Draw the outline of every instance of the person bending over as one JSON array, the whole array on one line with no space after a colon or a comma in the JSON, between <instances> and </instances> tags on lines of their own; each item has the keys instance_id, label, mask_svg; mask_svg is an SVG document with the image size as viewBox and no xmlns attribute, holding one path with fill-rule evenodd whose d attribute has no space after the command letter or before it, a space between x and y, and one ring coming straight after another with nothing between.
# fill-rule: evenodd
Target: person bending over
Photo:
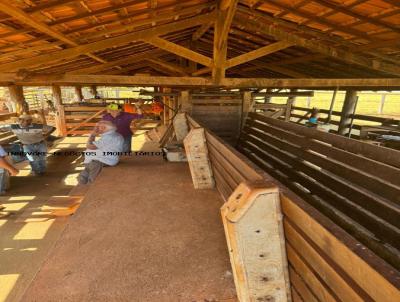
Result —
<instances>
[{"instance_id":1,"label":"person bending over","mask_svg":"<svg viewBox=\"0 0 400 302\"><path fill-rule=\"evenodd\" d=\"M133 120L142 118L143 116L142 110L140 109L141 103L140 101L137 105L137 113L133 113L123 112L121 106L117 104L113 103L107 106L107 111L108 113L103 116L103 120L111 122L115 124L117 128L117 132L122 135L124 139L124 143L123 152L130 152L131 148L132 132L130 126Z\"/></svg>"},{"instance_id":2,"label":"person bending over","mask_svg":"<svg viewBox=\"0 0 400 302\"><path fill-rule=\"evenodd\" d=\"M113 123L109 121L99 121L96 125L91 135L90 135L86 145L87 149L85 152L84 167L85 167L78 177L79 184L85 184L92 183L101 171L104 166L114 166L118 164L119 160L119 153L123 152L124 138L116 131L117 129ZM101 137L97 140L96 140L97 136Z\"/></svg>"}]
</instances>

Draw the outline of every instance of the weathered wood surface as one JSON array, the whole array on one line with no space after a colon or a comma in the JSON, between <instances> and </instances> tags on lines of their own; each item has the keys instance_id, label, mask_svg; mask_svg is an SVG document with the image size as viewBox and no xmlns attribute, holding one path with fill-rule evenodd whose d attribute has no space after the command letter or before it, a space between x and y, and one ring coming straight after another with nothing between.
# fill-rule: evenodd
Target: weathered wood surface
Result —
<instances>
[{"instance_id":1,"label":"weathered wood surface","mask_svg":"<svg viewBox=\"0 0 400 302\"><path fill-rule=\"evenodd\" d=\"M223 222L239 301L243 302L260 301L270 301L283 302L290 301L290 288L287 262L280 204L279 190L276 185L261 181L250 183L243 182L238 186L221 209L221 213Z\"/></svg>"},{"instance_id":2,"label":"weathered wood surface","mask_svg":"<svg viewBox=\"0 0 400 302\"><path fill-rule=\"evenodd\" d=\"M197 189L207 189L214 188L215 183L210 163L204 130L204 128L192 128L183 140L185 148L186 154L190 169L193 181L194 187Z\"/></svg>"},{"instance_id":3,"label":"weathered wood surface","mask_svg":"<svg viewBox=\"0 0 400 302\"><path fill-rule=\"evenodd\" d=\"M284 227L288 256L293 301L313 301L317 302L334 301L384 301L391 302L400 299L400 272L381 258L352 234L352 230L362 230L359 224L352 224L354 229L347 230L329 217L329 213L338 213L338 211L322 212L308 202L309 194L300 194L297 189L286 182L288 176L283 173L291 168L286 165L284 170L277 169L272 158L263 160L255 154L245 156L221 140L207 129L206 136L217 188L226 201L241 181L265 179L278 185L281 191L281 203L284 216ZM340 136L335 136L330 149L328 139L332 136L312 129L309 139L304 138L309 129L290 123L285 123L272 119L267 126L266 119L259 126L274 128L274 135L267 137L281 140L278 135L287 135L286 139L298 137L294 144L302 142L311 150L318 148L315 152L331 157L333 153L345 156L352 154L348 161L360 165L365 162L364 170L376 171L384 176L384 168L390 166L380 161L385 157L362 143L352 144L353 140L346 139ZM357 194L360 204L373 204L380 201L374 195L370 196L363 190L349 186L344 192ZM389 206L384 203L377 203L375 215L379 215L380 211L386 211L398 209L396 205ZM189 124L193 127L202 126L189 116ZM396 223L396 211L392 216L388 215L390 223ZM395 173L398 167L388 168L389 173ZM294 134L300 127L303 132ZM375 240L376 244L382 246L381 242ZM362 234L371 234L369 230ZM335 189L340 188L336 182ZM256 114L250 113L250 118ZM331 178L331 184L335 184ZM356 161L358 155L360 160Z\"/></svg>"}]
</instances>

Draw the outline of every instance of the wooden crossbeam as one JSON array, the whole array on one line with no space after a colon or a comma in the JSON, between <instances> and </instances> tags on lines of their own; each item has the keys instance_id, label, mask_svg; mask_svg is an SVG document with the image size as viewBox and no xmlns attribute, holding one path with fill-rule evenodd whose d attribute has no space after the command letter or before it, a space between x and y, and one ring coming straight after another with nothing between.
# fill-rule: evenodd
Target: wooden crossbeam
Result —
<instances>
[{"instance_id":1,"label":"wooden crossbeam","mask_svg":"<svg viewBox=\"0 0 400 302\"><path fill-rule=\"evenodd\" d=\"M209 30L213 23L211 22L209 23L207 23L200 26L193 35L192 37L192 41L197 41L199 39Z\"/></svg>"},{"instance_id":2,"label":"wooden crossbeam","mask_svg":"<svg viewBox=\"0 0 400 302\"><path fill-rule=\"evenodd\" d=\"M226 64L226 68L230 68L256 59L292 46L294 45L285 41L280 41L260 48L241 55L233 58L227 61Z\"/></svg>"},{"instance_id":3,"label":"wooden crossbeam","mask_svg":"<svg viewBox=\"0 0 400 302\"><path fill-rule=\"evenodd\" d=\"M388 64L379 60L370 59L348 52L338 48L329 46L322 43L301 37L287 32L271 25L266 25L262 22L257 22L257 19L253 19L248 15L240 13L240 17L236 18L235 22L239 25L249 30L271 36L278 40L293 43L294 45L308 49L314 52L317 52L336 59L372 69L394 75L400 75L400 67L392 64Z\"/></svg>"},{"instance_id":4,"label":"wooden crossbeam","mask_svg":"<svg viewBox=\"0 0 400 302\"><path fill-rule=\"evenodd\" d=\"M176 11L176 7L171 7L175 10L172 12L168 10L165 13L163 10L164 6L158 10L154 10L154 16L150 19L136 20L135 22L127 24L120 24L122 20L118 20L111 23L107 22L109 28L99 31L93 33L85 36L86 39L93 39L106 36L107 35L133 30L142 26L166 21L174 20L178 19L180 15L192 14L200 11L206 8L209 8L209 4L208 3L204 4L191 6ZM139 16L145 14L142 12L138 13L129 15L133 17ZM101 23L107 23L105 21ZM125 17L122 19L126 19Z\"/></svg>"},{"instance_id":5,"label":"wooden crossbeam","mask_svg":"<svg viewBox=\"0 0 400 302\"><path fill-rule=\"evenodd\" d=\"M67 49L52 53L24 59L13 62L2 64L0 64L0 68L3 70L13 71L22 68L27 68L38 65L55 61L73 58L83 54L108 48L111 46L117 46L140 40L144 40L148 38L196 26L209 22L214 18L215 14L213 11L193 18L174 22L164 25L157 26L152 28L133 32L127 34L109 38L87 44L77 46Z\"/></svg>"},{"instance_id":6,"label":"wooden crossbeam","mask_svg":"<svg viewBox=\"0 0 400 302\"><path fill-rule=\"evenodd\" d=\"M367 78L361 79L357 78L353 79L307 79L303 78L297 79L273 78L226 78L222 80L220 84L216 84L212 79L199 77L169 77L147 76L129 76L107 75L70 75L66 74L62 75L34 74L24 78L18 77L17 74L9 73L0 73L0 84L5 86L11 83L28 86L46 86L54 84L63 85L94 85L117 86L121 85L134 86L138 85L149 86L194 86L217 87L254 88L263 88L267 87L274 88L317 88L322 89L339 87L368 88L387 89L391 90L400 88L400 78Z\"/></svg>"},{"instance_id":7,"label":"wooden crossbeam","mask_svg":"<svg viewBox=\"0 0 400 302\"><path fill-rule=\"evenodd\" d=\"M39 31L59 40L62 41L71 46L78 46L78 43L77 43L66 36L52 29L47 25L39 21L35 18L32 18L31 16L20 9L12 5L9 1L5 0L0 0L0 10L5 13L11 16L21 22L28 25L33 28L39 30ZM105 63L106 61L94 55L87 53L88 56L100 62Z\"/></svg>"},{"instance_id":8,"label":"wooden crossbeam","mask_svg":"<svg viewBox=\"0 0 400 302\"><path fill-rule=\"evenodd\" d=\"M326 0L313 0L313 2L315 2L326 7L334 10L334 11L343 13L343 14L351 16L365 22L379 26L390 30L396 32L400 32L399 28L393 25L377 19L362 15L351 10L341 6L336 3Z\"/></svg>"},{"instance_id":9,"label":"wooden crossbeam","mask_svg":"<svg viewBox=\"0 0 400 302\"><path fill-rule=\"evenodd\" d=\"M109 6L101 9L83 13L79 14L69 17L59 19L49 23L50 27L55 25L73 21L97 15L102 14L120 9L145 2L147 1L143 0L132 0L130 1L124 2L120 4L116 5Z\"/></svg>"},{"instance_id":10,"label":"wooden crossbeam","mask_svg":"<svg viewBox=\"0 0 400 302\"><path fill-rule=\"evenodd\" d=\"M73 2L76 2L76 0L54 0L56 1L51 1L41 4L35 5L34 7L28 8L24 10L27 13L33 13L38 12L59 6L66 5Z\"/></svg>"},{"instance_id":11,"label":"wooden crossbeam","mask_svg":"<svg viewBox=\"0 0 400 302\"><path fill-rule=\"evenodd\" d=\"M179 66L178 65L163 61L159 59L149 59L146 61L152 62L152 63L160 66L161 67L173 72L173 73L185 76L187 76L189 75L186 69Z\"/></svg>"},{"instance_id":12,"label":"wooden crossbeam","mask_svg":"<svg viewBox=\"0 0 400 302\"><path fill-rule=\"evenodd\" d=\"M193 51L180 45L171 42L161 38L157 37L153 37L148 39L144 39L146 43L152 44L152 45L170 52L179 56L201 64L205 66L211 66L212 64L212 59L205 56L199 53Z\"/></svg>"},{"instance_id":13,"label":"wooden crossbeam","mask_svg":"<svg viewBox=\"0 0 400 302\"><path fill-rule=\"evenodd\" d=\"M112 68L116 66L138 62L149 58L153 58L157 57L163 53L159 50L153 50L146 52L140 53L120 59L108 62L103 64L99 64L94 66L87 67L75 70L67 73L69 74L91 74L95 73Z\"/></svg>"}]
</instances>

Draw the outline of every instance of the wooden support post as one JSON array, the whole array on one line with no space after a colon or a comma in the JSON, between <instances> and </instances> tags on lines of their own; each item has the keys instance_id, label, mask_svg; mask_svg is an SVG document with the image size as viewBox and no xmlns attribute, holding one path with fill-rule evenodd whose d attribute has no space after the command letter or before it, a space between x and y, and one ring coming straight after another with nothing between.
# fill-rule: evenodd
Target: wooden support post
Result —
<instances>
[{"instance_id":1,"label":"wooden support post","mask_svg":"<svg viewBox=\"0 0 400 302\"><path fill-rule=\"evenodd\" d=\"M75 92L77 99L78 102L82 102L83 101L83 97L82 88L81 86L75 86Z\"/></svg>"},{"instance_id":2,"label":"wooden support post","mask_svg":"<svg viewBox=\"0 0 400 302\"><path fill-rule=\"evenodd\" d=\"M173 121L173 125L175 133L176 139L178 142L182 142L189 132L189 127L187 122L186 115L185 113L178 113L175 117Z\"/></svg>"},{"instance_id":3,"label":"wooden support post","mask_svg":"<svg viewBox=\"0 0 400 302\"><path fill-rule=\"evenodd\" d=\"M65 119L64 108L62 104L62 97L61 90L60 86L56 85L52 85L52 91L54 103L54 105L56 109L56 115L55 120L56 124L56 128L59 136L66 136L67 134L66 124Z\"/></svg>"},{"instance_id":4,"label":"wooden support post","mask_svg":"<svg viewBox=\"0 0 400 302\"><path fill-rule=\"evenodd\" d=\"M244 91L243 95L242 108L242 116L241 121L240 128L241 130L244 126L248 115L248 113L252 111L253 100L252 93L251 91Z\"/></svg>"},{"instance_id":5,"label":"wooden support post","mask_svg":"<svg viewBox=\"0 0 400 302\"><path fill-rule=\"evenodd\" d=\"M336 88L333 93L330 106L328 115L326 123L330 123L331 121L332 114L334 106L335 103L338 90L338 88Z\"/></svg>"},{"instance_id":6,"label":"wooden support post","mask_svg":"<svg viewBox=\"0 0 400 302\"><path fill-rule=\"evenodd\" d=\"M238 299L241 302L264 301L271 301L282 302L291 301L287 261L280 203L280 195L278 187L274 184L263 181L259 181L251 183L241 183L231 195L221 209L221 213L225 231Z\"/></svg>"},{"instance_id":7,"label":"wooden support post","mask_svg":"<svg viewBox=\"0 0 400 302\"><path fill-rule=\"evenodd\" d=\"M285 115L285 121L289 122L290 120L291 113L292 109L292 105L293 106L295 102L296 96L289 96L287 102L286 110ZM297 89L291 89L291 93L296 93Z\"/></svg>"},{"instance_id":8,"label":"wooden support post","mask_svg":"<svg viewBox=\"0 0 400 302\"><path fill-rule=\"evenodd\" d=\"M97 95L97 86L95 85L91 85L90 87L90 91L93 96L94 99Z\"/></svg>"},{"instance_id":9,"label":"wooden support post","mask_svg":"<svg viewBox=\"0 0 400 302\"><path fill-rule=\"evenodd\" d=\"M343 135L345 135L348 130L351 123L351 114L353 114L357 101L357 91L353 90L347 90L344 102L342 109L341 114L338 130L338 134Z\"/></svg>"},{"instance_id":10,"label":"wooden support post","mask_svg":"<svg viewBox=\"0 0 400 302\"><path fill-rule=\"evenodd\" d=\"M192 104L189 91L185 90L186 91L181 91L179 95L178 103L182 112L187 112L185 113L191 114L192 110Z\"/></svg>"},{"instance_id":11,"label":"wooden support post","mask_svg":"<svg viewBox=\"0 0 400 302\"><path fill-rule=\"evenodd\" d=\"M381 99L378 111L378 114L383 114L384 105L386 97L386 94L384 93L381 95Z\"/></svg>"},{"instance_id":12,"label":"wooden support post","mask_svg":"<svg viewBox=\"0 0 400 302\"><path fill-rule=\"evenodd\" d=\"M9 91L10 99L17 107L17 113L22 113L24 108L24 102L23 87L18 85L9 85L8 87Z\"/></svg>"},{"instance_id":13,"label":"wooden support post","mask_svg":"<svg viewBox=\"0 0 400 302\"><path fill-rule=\"evenodd\" d=\"M215 187L215 181L212 172L211 164L210 163L206 141L204 128L193 128L185 138L184 141L185 150L189 165L193 182L195 189L210 189Z\"/></svg>"}]
</instances>

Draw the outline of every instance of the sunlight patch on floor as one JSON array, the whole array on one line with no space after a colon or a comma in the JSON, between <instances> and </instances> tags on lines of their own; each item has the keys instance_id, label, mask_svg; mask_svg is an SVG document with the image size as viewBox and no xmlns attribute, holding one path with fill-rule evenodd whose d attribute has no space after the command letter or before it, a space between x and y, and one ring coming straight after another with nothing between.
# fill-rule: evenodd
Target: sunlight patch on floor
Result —
<instances>
[{"instance_id":1,"label":"sunlight patch on floor","mask_svg":"<svg viewBox=\"0 0 400 302\"><path fill-rule=\"evenodd\" d=\"M0 302L6 301L7 298L10 293L11 292L19 277L19 274L9 274L7 275L0 275Z\"/></svg>"},{"instance_id":2,"label":"sunlight patch on floor","mask_svg":"<svg viewBox=\"0 0 400 302\"><path fill-rule=\"evenodd\" d=\"M22 209L30 203L26 202L17 202L15 203L2 203L3 206L5 206L5 211L18 211Z\"/></svg>"},{"instance_id":3,"label":"sunlight patch on floor","mask_svg":"<svg viewBox=\"0 0 400 302\"><path fill-rule=\"evenodd\" d=\"M49 219L49 220L38 223L33 222L27 223L23 226L13 238L13 240L39 240L44 238L48 230L55 220L53 219Z\"/></svg>"},{"instance_id":4,"label":"sunlight patch on floor","mask_svg":"<svg viewBox=\"0 0 400 302\"><path fill-rule=\"evenodd\" d=\"M10 201L30 200L32 200L36 198L36 196L13 196L8 199Z\"/></svg>"}]
</instances>

